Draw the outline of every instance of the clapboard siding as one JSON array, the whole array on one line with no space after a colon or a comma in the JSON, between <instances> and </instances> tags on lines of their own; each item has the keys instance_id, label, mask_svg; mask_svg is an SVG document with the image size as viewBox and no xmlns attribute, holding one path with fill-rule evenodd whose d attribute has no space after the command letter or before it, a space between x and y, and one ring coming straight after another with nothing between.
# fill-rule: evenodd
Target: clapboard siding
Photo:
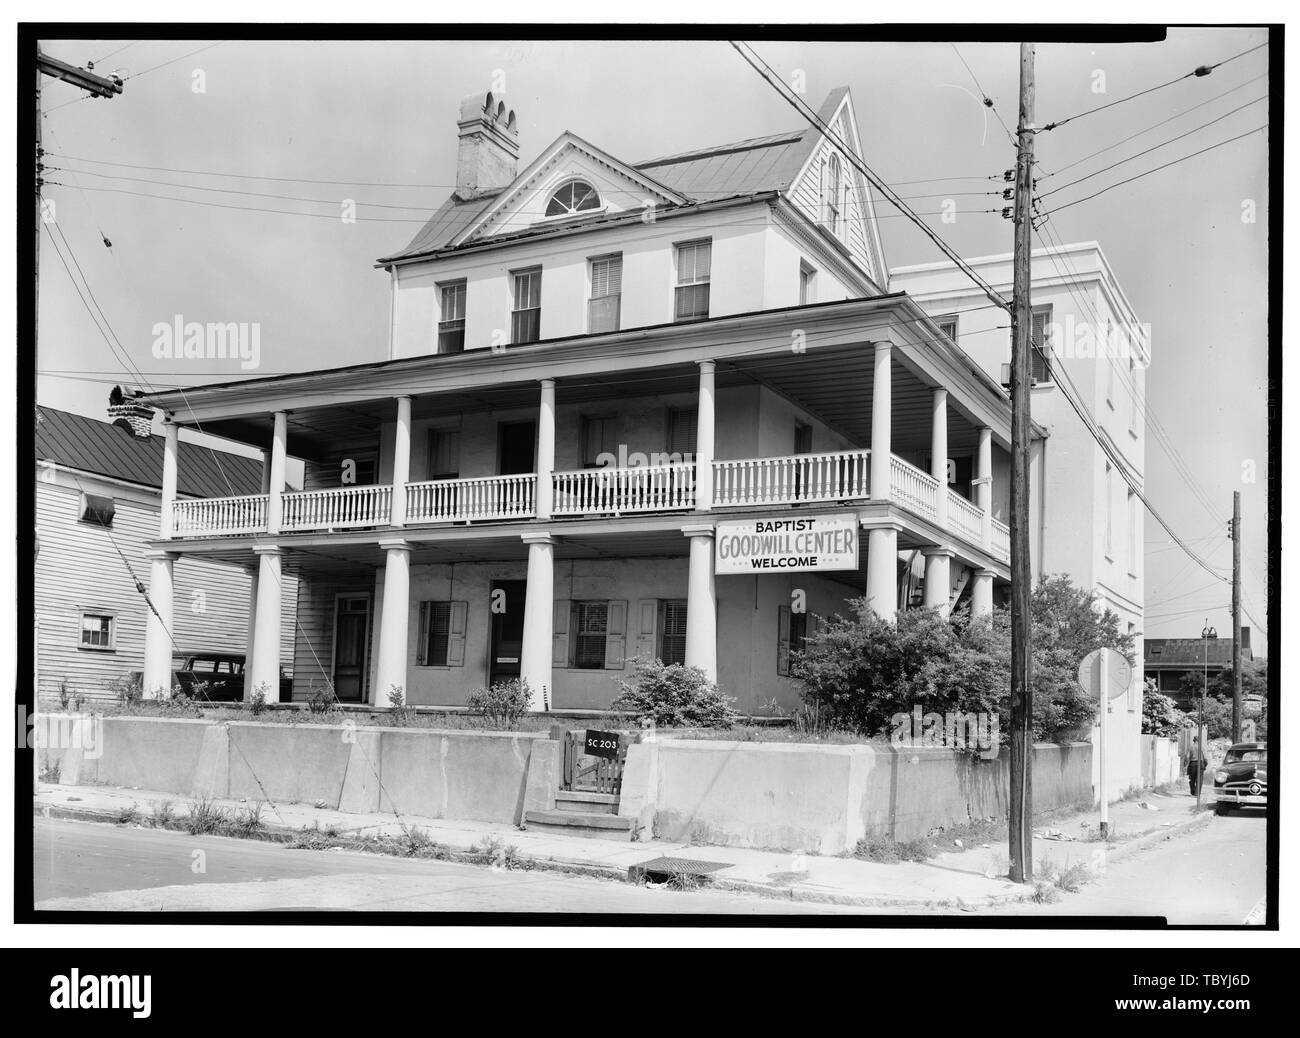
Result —
<instances>
[{"instance_id":1,"label":"clapboard siding","mask_svg":"<svg viewBox=\"0 0 1300 1038\"><path fill-rule=\"evenodd\" d=\"M294 701L305 701L315 692L331 687L332 680L333 650L336 596L343 594L367 596L371 599L371 619L368 636L370 642L368 653L373 654L375 594L374 571L360 572L354 577L300 577L298 591L297 631L295 640L292 697ZM364 671L365 698L369 696L369 668Z\"/></svg>"},{"instance_id":2,"label":"clapboard siding","mask_svg":"<svg viewBox=\"0 0 1300 1038\"><path fill-rule=\"evenodd\" d=\"M147 603L134 584L137 579L148 588L151 567L144 542L158 537L159 505L143 500L148 492L133 491L126 497L122 489L82 474L74 486L37 479L36 510L39 550L35 566L35 603L39 692L55 694L64 681L69 689L93 697L111 697L113 681L143 667ZM184 556L175 562L174 640L179 649L243 652L246 646L250 579L245 569ZM115 643L111 653L79 648L81 611L115 614ZM81 490L114 498L116 509L111 531L78 520ZM296 579L287 575L282 582L281 658L288 662L293 651L293 620L297 596Z\"/></svg>"},{"instance_id":3,"label":"clapboard siding","mask_svg":"<svg viewBox=\"0 0 1300 1038\"><path fill-rule=\"evenodd\" d=\"M343 464L346 459L374 458L376 462L376 480L378 476L378 463L380 456L380 438L373 434L361 434L356 443L327 451L316 461L304 462L303 490L333 489L343 485Z\"/></svg>"},{"instance_id":4,"label":"clapboard siding","mask_svg":"<svg viewBox=\"0 0 1300 1038\"><path fill-rule=\"evenodd\" d=\"M846 218L845 244L853 258L872 278L877 278L868 243L868 212L861 196L861 177L850 163L841 157L843 174L847 182L847 203L843 214ZM835 147L823 136L814 148L811 159L802 176L791 186L790 196L797 208L818 225L824 225L825 217L821 201L823 166ZM846 116L842 116L835 128L838 136L845 141L854 140Z\"/></svg>"}]
</instances>

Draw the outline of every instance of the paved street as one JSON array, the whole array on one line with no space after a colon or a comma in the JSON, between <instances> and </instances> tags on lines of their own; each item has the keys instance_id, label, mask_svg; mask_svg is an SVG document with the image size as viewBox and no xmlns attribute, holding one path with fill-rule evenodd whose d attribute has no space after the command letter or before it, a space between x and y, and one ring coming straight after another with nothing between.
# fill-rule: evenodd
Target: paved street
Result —
<instances>
[{"instance_id":1,"label":"paved street","mask_svg":"<svg viewBox=\"0 0 1300 1038\"><path fill-rule=\"evenodd\" d=\"M1265 894L1266 866L1266 821L1262 812L1242 812L1212 819L1206 828L1168 840L1110 866L1105 877L1054 904L1017 906L1017 911L1037 915L1133 915L1164 916L1173 924L1241 924Z\"/></svg>"},{"instance_id":2,"label":"paved street","mask_svg":"<svg viewBox=\"0 0 1300 1038\"><path fill-rule=\"evenodd\" d=\"M538 871L499 871L467 864L404 859L355 852L294 850L275 844L104 824L35 819L34 862L36 909L111 911L240 911L314 909L348 911L680 913L754 914L793 913L808 915L857 911L833 906L708 891L683 892L631 886L621 882ZM195 862L200 860L205 871L195 872Z\"/></svg>"}]
</instances>

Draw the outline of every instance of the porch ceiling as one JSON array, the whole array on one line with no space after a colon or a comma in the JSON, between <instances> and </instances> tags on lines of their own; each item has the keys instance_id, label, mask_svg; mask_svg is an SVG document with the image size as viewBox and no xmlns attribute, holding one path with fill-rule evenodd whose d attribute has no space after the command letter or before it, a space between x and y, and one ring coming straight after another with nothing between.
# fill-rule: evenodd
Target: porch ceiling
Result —
<instances>
[{"instance_id":1,"label":"porch ceiling","mask_svg":"<svg viewBox=\"0 0 1300 1038\"><path fill-rule=\"evenodd\" d=\"M859 447L869 447L872 416L872 373L875 349L870 343L819 348L811 354L782 353L718 361L715 378L718 389L760 384L785 397L835 428ZM376 437L382 424L395 418L395 403L390 399L350 398L345 390L328 406L293 411L288 415L289 455L317 460L334 445ZM556 382L557 405L580 405L639 395L694 394L698 388L698 369L694 363L590 373ZM892 436L894 451L929 449L932 388L900 361L897 348L892 369ZM538 406L538 388L531 383L515 383L414 397L411 416L418 419L469 412L527 410ZM225 421L205 422L202 431L268 449L274 420L269 413ZM949 400L949 449L958 455L975 451L979 432Z\"/></svg>"}]
</instances>

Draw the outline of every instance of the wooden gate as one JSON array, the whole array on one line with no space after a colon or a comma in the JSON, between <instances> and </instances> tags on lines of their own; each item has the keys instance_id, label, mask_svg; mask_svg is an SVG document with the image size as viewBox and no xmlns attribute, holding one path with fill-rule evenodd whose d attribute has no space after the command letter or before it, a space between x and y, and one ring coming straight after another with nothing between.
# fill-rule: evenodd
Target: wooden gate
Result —
<instances>
[{"instance_id":1,"label":"wooden gate","mask_svg":"<svg viewBox=\"0 0 1300 1038\"><path fill-rule=\"evenodd\" d=\"M640 733L618 733L618 756L611 758L590 755L585 752L587 729L567 729L558 727L552 729L551 737L562 743L560 785L560 790L591 792L618 795L620 791L628 747L640 739Z\"/></svg>"}]
</instances>

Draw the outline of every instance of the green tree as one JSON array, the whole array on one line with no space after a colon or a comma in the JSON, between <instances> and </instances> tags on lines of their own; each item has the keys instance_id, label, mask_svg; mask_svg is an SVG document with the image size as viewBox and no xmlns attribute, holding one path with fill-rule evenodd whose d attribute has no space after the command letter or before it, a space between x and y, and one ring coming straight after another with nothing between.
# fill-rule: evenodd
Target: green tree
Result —
<instances>
[{"instance_id":1,"label":"green tree","mask_svg":"<svg viewBox=\"0 0 1300 1038\"><path fill-rule=\"evenodd\" d=\"M1142 711L1142 733L1166 737L1176 736L1178 732L1184 725L1184 715L1177 708L1173 698L1158 691L1155 680L1147 677L1144 684Z\"/></svg>"}]
</instances>

